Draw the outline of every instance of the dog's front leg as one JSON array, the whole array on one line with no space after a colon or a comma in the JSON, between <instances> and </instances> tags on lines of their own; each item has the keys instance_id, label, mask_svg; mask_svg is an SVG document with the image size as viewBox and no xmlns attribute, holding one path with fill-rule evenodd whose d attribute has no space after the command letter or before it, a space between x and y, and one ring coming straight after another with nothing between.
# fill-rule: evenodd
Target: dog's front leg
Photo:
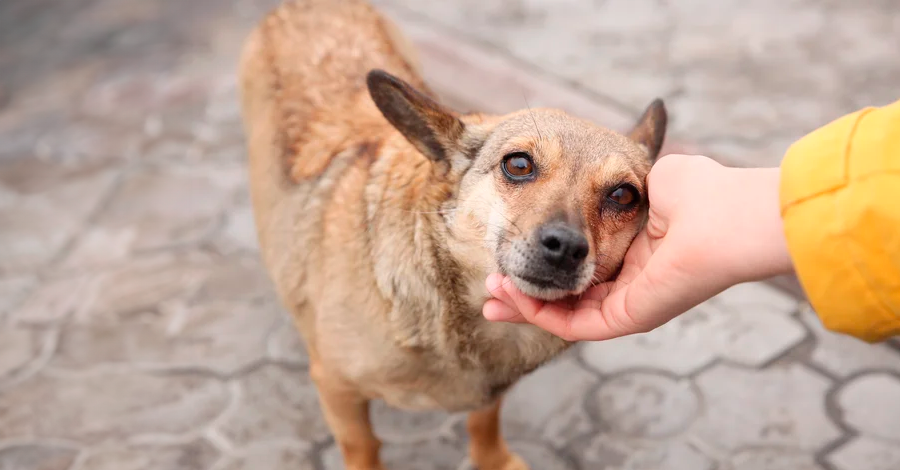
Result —
<instances>
[{"instance_id":1,"label":"dog's front leg","mask_svg":"<svg viewBox=\"0 0 900 470\"><path fill-rule=\"evenodd\" d=\"M500 410L502 401L498 400L489 407L469 413L467 426L470 439L469 450L471 462L479 470L528 470L527 464L518 456L510 451L501 434L500 427Z\"/></svg>"},{"instance_id":2,"label":"dog's front leg","mask_svg":"<svg viewBox=\"0 0 900 470\"><path fill-rule=\"evenodd\" d=\"M384 470L379 458L380 442L373 433L369 413L369 400L364 397L351 385L339 378L329 374L320 364L312 362L310 372L316 384L320 401L326 420L339 447L347 470Z\"/></svg>"}]
</instances>

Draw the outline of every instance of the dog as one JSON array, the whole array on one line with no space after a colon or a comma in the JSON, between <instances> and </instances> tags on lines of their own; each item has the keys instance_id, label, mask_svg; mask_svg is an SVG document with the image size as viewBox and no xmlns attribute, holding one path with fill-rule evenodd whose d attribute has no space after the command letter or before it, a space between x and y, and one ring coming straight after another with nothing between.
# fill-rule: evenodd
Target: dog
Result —
<instances>
[{"instance_id":1,"label":"dog","mask_svg":"<svg viewBox=\"0 0 900 470\"><path fill-rule=\"evenodd\" d=\"M321 408L349 470L380 470L379 442L370 425L368 403L376 398L401 409L467 411L470 459L479 470L522 470L528 466L506 446L499 431L501 397L517 380L566 350L572 343L528 324L487 323L480 312L489 295L483 281L491 272L503 272L525 293L548 301L579 294L594 283L612 278L648 215L646 177L663 143L667 117L662 101L653 100L631 132L623 135L554 109L526 109L501 116L476 113L460 114L441 106L420 76L416 53L394 25L363 0L295 0L276 7L247 37L240 59L241 104L248 148L251 197L263 262L308 349L311 376L319 393Z\"/></svg>"}]
</instances>

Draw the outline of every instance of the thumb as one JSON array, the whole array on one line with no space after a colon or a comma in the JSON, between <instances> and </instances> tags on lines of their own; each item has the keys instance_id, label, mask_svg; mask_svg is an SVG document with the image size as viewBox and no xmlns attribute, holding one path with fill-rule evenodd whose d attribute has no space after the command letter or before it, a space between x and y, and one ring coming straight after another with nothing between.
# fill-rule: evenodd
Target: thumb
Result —
<instances>
[{"instance_id":1,"label":"thumb","mask_svg":"<svg viewBox=\"0 0 900 470\"><path fill-rule=\"evenodd\" d=\"M614 291L602 301L602 309L607 323L614 331L617 336L648 332L667 322L693 305L686 306L679 285L690 286L683 274L673 269L670 256L672 248L665 243L661 243L642 269L633 275L626 285Z\"/></svg>"}]
</instances>

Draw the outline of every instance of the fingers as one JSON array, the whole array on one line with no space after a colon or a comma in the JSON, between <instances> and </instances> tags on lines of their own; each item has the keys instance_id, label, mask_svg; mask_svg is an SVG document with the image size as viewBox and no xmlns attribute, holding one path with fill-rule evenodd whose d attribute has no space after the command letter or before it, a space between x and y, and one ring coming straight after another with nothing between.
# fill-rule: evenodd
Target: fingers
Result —
<instances>
[{"instance_id":1,"label":"fingers","mask_svg":"<svg viewBox=\"0 0 900 470\"><path fill-rule=\"evenodd\" d=\"M528 321L515 309L515 304L509 295L503 287L503 284L511 284L511 282L503 276L499 274L492 274L488 276L485 284L488 292L495 298L487 301L483 307L483 314L486 319L490 321L499 321L517 323L525 323Z\"/></svg>"},{"instance_id":2,"label":"fingers","mask_svg":"<svg viewBox=\"0 0 900 470\"><path fill-rule=\"evenodd\" d=\"M491 274L485 284L494 297L484 304L483 311L485 318L491 321L502 321L518 323L528 322L568 341L607 339L614 335L606 327L607 323L601 318L600 300L582 299L573 304L562 302L544 302L528 296L518 290L512 282L502 276Z\"/></svg>"},{"instance_id":3,"label":"fingers","mask_svg":"<svg viewBox=\"0 0 900 470\"><path fill-rule=\"evenodd\" d=\"M592 287L574 304L563 302L544 302L530 297L518 290L509 279L497 274L490 275L486 282L486 286L494 298L487 301L483 307L483 315L487 320L516 323L530 323L568 341L594 341L605 340L636 333L644 332L656 325L648 325L645 319L637 318L627 310L626 301L630 296L629 291L634 281L640 286L645 281L639 272L634 276L626 276L629 282L625 282L621 279L605 283Z\"/></svg>"},{"instance_id":4,"label":"fingers","mask_svg":"<svg viewBox=\"0 0 900 470\"><path fill-rule=\"evenodd\" d=\"M514 303L514 307L528 322L568 341L574 341L580 338L574 337L569 324L569 314L573 311L570 306L561 302L545 302L529 297L517 289L514 284L510 283L502 287Z\"/></svg>"},{"instance_id":5,"label":"fingers","mask_svg":"<svg viewBox=\"0 0 900 470\"><path fill-rule=\"evenodd\" d=\"M494 298L499 300L508 305L513 305L512 300L502 287L504 283L512 282L499 273L494 273L489 275L486 280L485 285L488 291Z\"/></svg>"},{"instance_id":6,"label":"fingers","mask_svg":"<svg viewBox=\"0 0 900 470\"><path fill-rule=\"evenodd\" d=\"M482 313L487 320L497 322L523 323L527 323L527 320L513 307L508 306L498 299L490 299L484 304Z\"/></svg>"}]
</instances>

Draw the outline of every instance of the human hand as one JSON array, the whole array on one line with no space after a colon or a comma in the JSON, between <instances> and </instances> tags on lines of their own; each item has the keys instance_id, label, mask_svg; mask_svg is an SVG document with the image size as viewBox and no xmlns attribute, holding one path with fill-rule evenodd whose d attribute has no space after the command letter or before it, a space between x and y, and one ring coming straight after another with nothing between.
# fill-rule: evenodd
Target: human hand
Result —
<instances>
[{"instance_id":1,"label":"human hand","mask_svg":"<svg viewBox=\"0 0 900 470\"><path fill-rule=\"evenodd\" d=\"M485 282L493 297L484 304L483 313L488 320L531 323L567 340L603 340L652 330L734 284L762 279L791 271L791 263L784 237L779 205L779 169L741 169L727 168L704 156L670 155L659 160L648 175L649 209L648 222L629 248L619 275L614 280L591 287L578 298L552 302L545 302L526 296L502 275L492 274Z\"/></svg>"}]
</instances>

